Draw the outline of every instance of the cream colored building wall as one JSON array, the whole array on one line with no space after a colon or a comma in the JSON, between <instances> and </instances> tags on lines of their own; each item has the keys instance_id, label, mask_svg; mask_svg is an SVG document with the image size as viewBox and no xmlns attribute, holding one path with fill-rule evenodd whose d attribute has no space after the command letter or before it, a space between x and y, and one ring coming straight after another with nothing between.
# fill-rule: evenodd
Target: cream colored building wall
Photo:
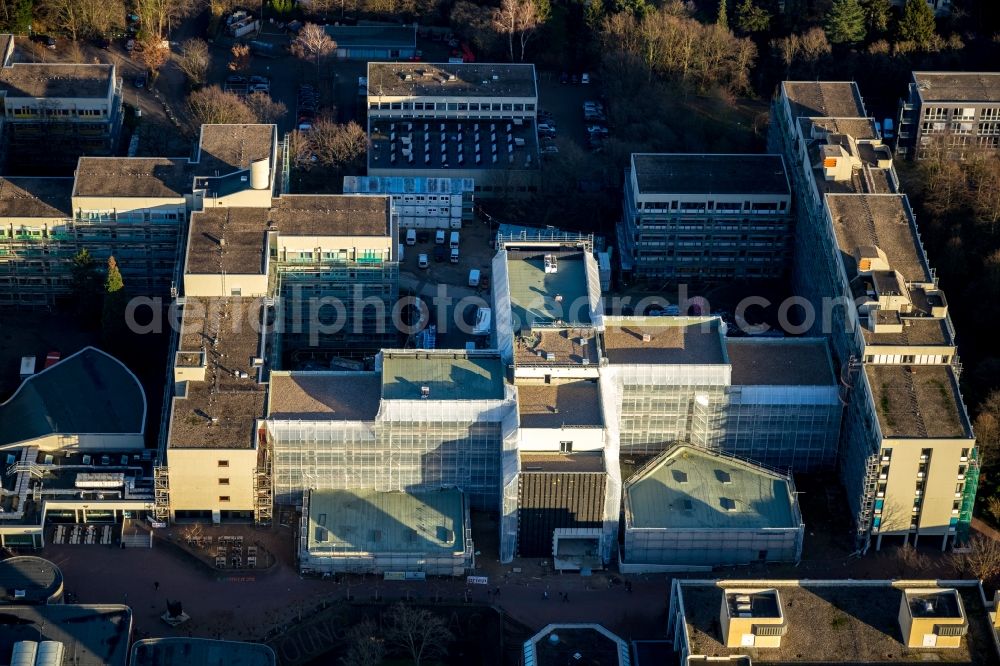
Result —
<instances>
[{"instance_id":1,"label":"cream colored building wall","mask_svg":"<svg viewBox=\"0 0 1000 666\"><path fill-rule=\"evenodd\" d=\"M169 474L171 511L186 510L225 510L248 511L254 509L253 483L256 470L258 453L256 449L169 448L167 455ZM228 485L220 483L220 479L229 479ZM229 496L229 501L220 501L221 496ZM220 466L220 461L225 461L228 466Z\"/></svg>"},{"instance_id":2,"label":"cream colored building wall","mask_svg":"<svg viewBox=\"0 0 1000 666\"><path fill-rule=\"evenodd\" d=\"M729 617L724 599L724 604L720 612L720 618L726 640L726 646L732 648L745 647L766 648L780 648L781 636L754 636L754 626L769 624L779 625L783 621L779 618L749 618ZM753 641L748 645L743 641Z\"/></svg>"},{"instance_id":3,"label":"cream colored building wall","mask_svg":"<svg viewBox=\"0 0 1000 666\"><path fill-rule=\"evenodd\" d=\"M885 500L879 532L883 534L903 534L909 530L912 517L919 471L923 449L931 449L926 473L923 479L922 503L918 525L919 534L943 535L949 533L951 520L960 514L953 507L956 501L961 502L964 480L959 478L959 466L968 466L968 460L962 461L963 449L968 456L975 444L975 439L884 439L881 450L892 449L886 483Z\"/></svg>"},{"instance_id":4,"label":"cream colored building wall","mask_svg":"<svg viewBox=\"0 0 1000 666\"><path fill-rule=\"evenodd\" d=\"M907 647L914 648L932 647L945 649L961 647L963 636L947 636L935 635L935 627L943 625L962 625L967 621L963 618L930 617L922 618L913 618L910 612L907 596L904 592L901 598L898 621ZM928 590L918 590L923 593Z\"/></svg>"},{"instance_id":5,"label":"cream colored building wall","mask_svg":"<svg viewBox=\"0 0 1000 666\"><path fill-rule=\"evenodd\" d=\"M267 274L199 274L185 273L184 278L184 292L187 297L227 297L232 296L234 290L239 290L241 297L260 297L267 296L268 278Z\"/></svg>"},{"instance_id":6,"label":"cream colored building wall","mask_svg":"<svg viewBox=\"0 0 1000 666\"><path fill-rule=\"evenodd\" d=\"M187 202L185 196L171 197L141 197L119 196L72 196L73 212L108 212L125 213L135 211L151 211L159 213L177 213L182 215L186 212Z\"/></svg>"},{"instance_id":7,"label":"cream colored building wall","mask_svg":"<svg viewBox=\"0 0 1000 666\"><path fill-rule=\"evenodd\" d=\"M24 227L34 230L51 230L58 226L63 226L67 222L67 218L57 217L53 218L25 217L0 217L0 227L4 228L8 227L12 227L15 231Z\"/></svg>"},{"instance_id":8,"label":"cream colored building wall","mask_svg":"<svg viewBox=\"0 0 1000 666\"><path fill-rule=\"evenodd\" d=\"M903 345L866 345L864 351L865 357L874 356L873 362L879 364L903 364L903 355L914 356L913 362L907 362L907 364L948 364L955 355L955 347L942 345L933 346Z\"/></svg>"},{"instance_id":9,"label":"cream colored building wall","mask_svg":"<svg viewBox=\"0 0 1000 666\"><path fill-rule=\"evenodd\" d=\"M204 208L225 207L237 207L270 208L272 203L272 192L271 188L256 190L250 188L248 170L247 175L246 189L221 197L204 196L201 201Z\"/></svg>"},{"instance_id":10,"label":"cream colored building wall","mask_svg":"<svg viewBox=\"0 0 1000 666\"><path fill-rule=\"evenodd\" d=\"M572 441L572 452L577 452L602 450L604 446L604 429L599 427L543 428L527 428L521 427L520 432L519 450L523 452L560 452L560 441Z\"/></svg>"},{"instance_id":11,"label":"cream colored building wall","mask_svg":"<svg viewBox=\"0 0 1000 666\"><path fill-rule=\"evenodd\" d=\"M313 252L318 248L322 251L331 252L342 250L353 250L359 254L367 249L382 253L391 257L393 249L399 242L387 236L296 236L279 235L277 242L279 252Z\"/></svg>"}]
</instances>

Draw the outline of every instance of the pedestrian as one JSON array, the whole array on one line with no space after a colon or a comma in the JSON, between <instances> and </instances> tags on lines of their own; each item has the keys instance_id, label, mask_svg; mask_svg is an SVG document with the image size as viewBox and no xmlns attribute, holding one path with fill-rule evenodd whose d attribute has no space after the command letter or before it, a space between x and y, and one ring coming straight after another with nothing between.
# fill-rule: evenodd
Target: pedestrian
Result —
<instances>
[{"instance_id":1,"label":"pedestrian","mask_svg":"<svg viewBox=\"0 0 1000 666\"><path fill-rule=\"evenodd\" d=\"M158 591L160 585L159 581L154 581L153 586L154 584L154 591Z\"/></svg>"},{"instance_id":2,"label":"pedestrian","mask_svg":"<svg viewBox=\"0 0 1000 666\"><path fill-rule=\"evenodd\" d=\"M568 603L569 602L568 593L564 593L563 601L566 603Z\"/></svg>"},{"instance_id":3,"label":"pedestrian","mask_svg":"<svg viewBox=\"0 0 1000 666\"><path fill-rule=\"evenodd\" d=\"M543 592L543 600L548 600L549 596L549 594L547 590L546 590L544 591Z\"/></svg>"}]
</instances>

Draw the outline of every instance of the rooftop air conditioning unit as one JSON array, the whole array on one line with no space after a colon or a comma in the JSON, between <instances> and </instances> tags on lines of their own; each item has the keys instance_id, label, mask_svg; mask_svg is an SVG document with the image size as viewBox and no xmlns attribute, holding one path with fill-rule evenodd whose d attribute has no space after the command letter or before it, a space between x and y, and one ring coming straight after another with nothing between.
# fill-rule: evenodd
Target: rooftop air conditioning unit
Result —
<instances>
[{"instance_id":1,"label":"rooftop air conditioning unit","mask_svg":"<svg viewBox=\"0 0 1000 666\"><path fill-rule=\"evenodd\" d=\"M430 387L428 386L421 386L421 399L425 399L429 398L430 394Z\"/></svg>"}]
</instances>

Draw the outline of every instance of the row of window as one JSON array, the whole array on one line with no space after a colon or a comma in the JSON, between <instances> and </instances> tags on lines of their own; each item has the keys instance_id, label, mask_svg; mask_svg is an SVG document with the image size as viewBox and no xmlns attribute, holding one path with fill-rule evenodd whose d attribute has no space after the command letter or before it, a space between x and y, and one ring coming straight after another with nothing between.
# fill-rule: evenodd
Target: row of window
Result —
<instances>
[{"instance_id":1,"label":"row of window","mask_svg":"<svg viewBox=\"0 0 1000 666\"><path fill-rule=\"evenodd\" d=\"M675 200L669 201L649 201L641 202L640 208L646 210L664 210L679 211L683 213L703 213L707 211L714 211L722 213L759 212L765 213L770 212L786 211L788 205L788 201L783 201L771 203L745 201L741 204L737 202L687 202Z\"/></svg>"},{"instance_id":2,"label":"row of window","mask_svg":"<svg viewBox=\"0 0 1000 666\"><path fill-rule=\"evenodd\" d=\"M495 111L534 112L536 104L531 103L513 103L445 102L374 102L369 102L369 110L376 110L455 111Z\"/></svg>"},{"instance_id":3,"label":"row of window","mask_svg":"<svg viewBox=\"0 0 1000 666\"><path fill-rule=\"evenodd\" d=\"M949 116L954 120L974 120L976 117L976 107L959 107L955 108L941 107L927 107L924 112L924 119L929 120L946 120ZM987 108L979 109L979 120L1000 120L1000 107L991 107Z\"/></svg>"},{"instance_id":4,"label":"row of window","mask_svg":"<svg viewBox=\"0 0 1000 666\"><path fill-rule=\"evenodd\" d=\"M975 134L989 136L1000 135L1000 122L984 122L979 124L978 128L971 122L953 122L949 123L941 122L924 122L921 126L921 134L926 135L944 133L946 130L954 134L963 135L972 135L975 128L976 130Z\"/></svg>"},{"instance_id":5,"label":"row of window","mask_svg":"<svg viewBox=\"0 0 1000 666\"><path fill-rule=\"evenodd\" d=\"M102 117L108 114L105 109L76 109L78 110L59 108L39 108L24 106L20 107L7 109L7 115L17 118L32 117L38 115L42 115L56 117L67 117L71 115L82 117Z\"/></svg>"}]
</instances>

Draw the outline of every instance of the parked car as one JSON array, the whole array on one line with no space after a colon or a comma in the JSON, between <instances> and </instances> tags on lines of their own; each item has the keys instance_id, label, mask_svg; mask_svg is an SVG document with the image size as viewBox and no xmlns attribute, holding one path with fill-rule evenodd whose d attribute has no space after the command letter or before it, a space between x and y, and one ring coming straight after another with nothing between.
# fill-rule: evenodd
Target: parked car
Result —
<instances>
[{"instance_id":1,"label":"parked car","mask_svg":"<svg viewBox=\"0 0 1000 666\"><path fill-rule=\"evenodd\" d=\"M429 265L428 259L428 255L426 253L422 253L418 255L418 267L421 269L427 269Z\"/></svg>"},{"instance_id":2,"label":"parked car","mask_svg":"<svg viewBox=\"0 0 1000 666\"><path fill-rule=\"evenodd\" d=\"M559 150L557 146L553 144L543 146L540 150L540 153L544 155L551 155L558 154Z\"/></svg>"},{"instance_id":3,"label":"parked car","mask_svg":"<svg viewBox=\"0 0 1000 666\"><path fill-rule=\"evenodd\" d=\"M141 89L146 87L147 81L147 74L143 73L136 76L134 80L134 84L136 88L140 88Z\"/></svg>"},{"instance_id":4,"label":"parked car","mask_svg":"<svg viewBox=\"0 0 1000 666\"><path fill-rule=\"evenodd\" d=\"M134 38L128 38L125 43L125 49L127 52L131 52L134 50L136 43Z\"/></svg>"},{"instance_id":5,"label":"parked car","mask_svg":"<svg viewBox=\"0 0 1000 666\"><path fill-rule=\"evenodd\" d=\"M608 132L608 128L602 125L598 125L589 125L587 128L587 132L592 135L608 136Z\"/></svg>"},{"instance_id":6,"label":"parked car","mask_svg":"<svg viewBox=\"0 0 1000 666\"><path fill-rule=\"evenodd\" d=\"M243 84L247 83L247 79L245 77L238 75L231 75L226 78L225 82L228 84Z\"/></svg>"},{"instance_id":7,"label":"parked car","mask_svg":"<svg viewBox=\"0 0 1000 666\"><path fill-rule=\"evenodd\" d=\"M249 82L252 84L269 84L270 80L266 77L258 75L253 75L249 77Z\"/></svg>"},{"instance_id":8,"label":"parked car","mask_svg":"<svg viewBox=\"0 0 1000 666\"><path fill-rule=\"evenodd\" d=\"M590 82L590 77L589 73L584 72L581 76L581 83L584 84L589 84Z\"/></svg>"},{"instance_id":9,"label":"parked car","mask_svg":"<svg viewBox=\"0 0 1000 666\"><path fill-rule=\"evenodd\" d=\"M35 35L32 39L41 45L51 50L55 50L57 46L56 41L53 37L46 35Z\"/></svg>"}]
</instances>

